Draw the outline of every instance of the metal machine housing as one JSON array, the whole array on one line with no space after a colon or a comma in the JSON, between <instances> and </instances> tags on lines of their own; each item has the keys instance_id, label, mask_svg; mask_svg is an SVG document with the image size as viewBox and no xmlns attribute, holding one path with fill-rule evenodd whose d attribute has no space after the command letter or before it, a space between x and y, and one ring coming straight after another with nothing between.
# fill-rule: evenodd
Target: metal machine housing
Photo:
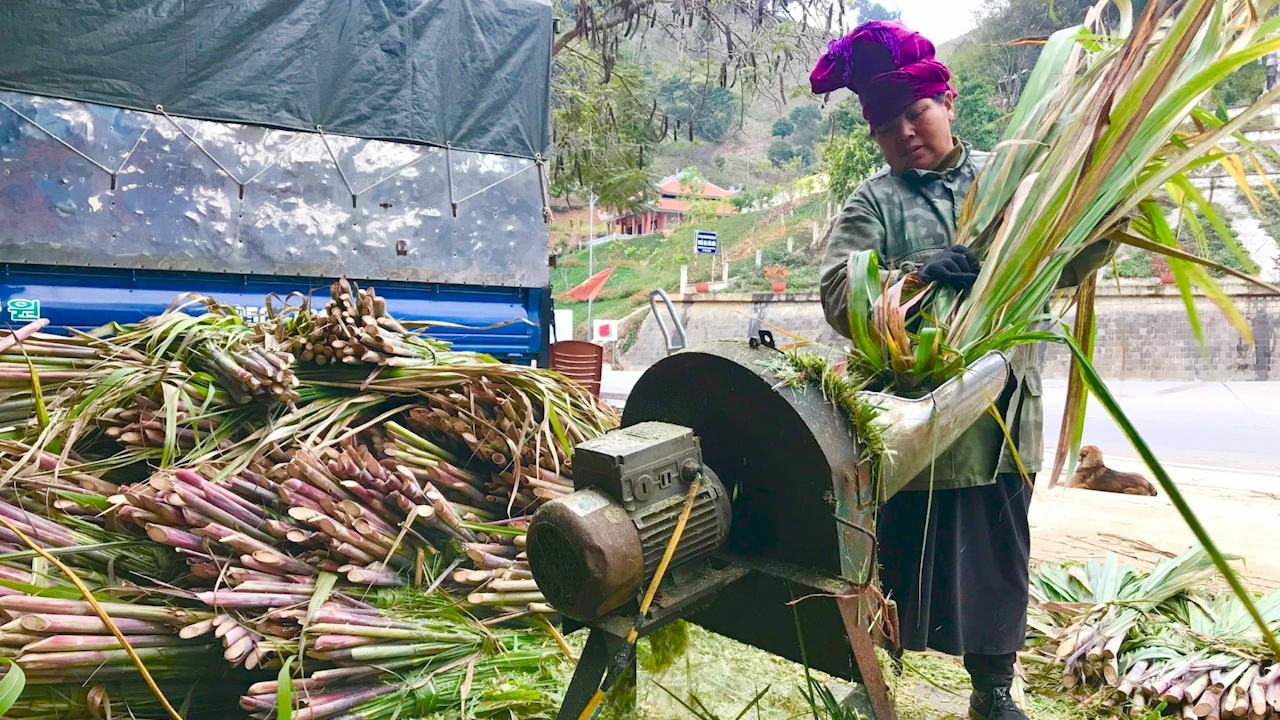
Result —
<instances>
[{"instance_id":1,"label":"metal machine housing","mask_svg":"<svg viewBox=\"0 0 1280 720\"><path fill-rule=\"evenodd\" d=\"M576 492L540 507L530 524L528 543L529 563L547 599L562 615L588 623L637 599L653 578L674 531L693 479L702 479L683 532L670 562L671 569L682 567L718 549L729 533L730 511L727 493L715 473L703 466L697 439L688 428L654 421L617 430L578 446L574 454Z\"/></svg>"}]
</instances>

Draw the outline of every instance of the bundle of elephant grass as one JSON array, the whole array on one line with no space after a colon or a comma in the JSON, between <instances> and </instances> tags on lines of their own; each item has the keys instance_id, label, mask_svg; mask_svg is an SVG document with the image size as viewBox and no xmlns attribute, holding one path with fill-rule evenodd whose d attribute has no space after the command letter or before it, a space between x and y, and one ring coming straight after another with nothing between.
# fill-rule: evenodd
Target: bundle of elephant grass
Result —
<instances>
[{"instance_id":1,"label":"bundle of elephant grass","mask_svg":"<svg viewBox=\"0 0 1280 720\"><path fill-rule=\"evenodd\" d=\"M1198 549L1159 563L1150 573L1142 573L1109 557L1104 561L1042 567L1032 576L1031 628L1046 640L1045 648L1049 661L1062 664L1061 685L1108 712L1138 717L1155 709L1188 720L1200 718L1266 720L1280 717L1280 668L1249 612L1235 595L1217 593L1209 589L1213 565L1203 551ZM1266 623L1273 631L1280 630L1280 596L1279 592L1254 599Z\"/></svg>"},{"instance_id":2,"label":"bundle of elephant grass","mask_svg":"<svg viewBox=\"0 0 1280 720\"><path fill-rule=\"evenodd\" d=\"M564 376L461 351L388 320L372 292L343 282L334 287L334 302L358 297L356 310L373 310L379 335L413 354L370 355L371 347L326 368L315 366L317 326L335 327L335 313L293 307L253 324L210 298L187 299L156 318L63 337L25 328L7 336L25 361L13 363L0 397L16 409L0 441L0 621L0 657L11 661L0 684L0 712L11 717L176 717L184 714L235 717L235 704L251 718L397 717L466 710L469 717L544 709L552 696L544 666L551 655L568 650L547 618L554 617L532 578L523 548L529 513L572 489L572 446L616 426L617 414ZM58 695L87 701L51 711ZM54 372L69 374L55 383L40 380Z\"/></svg>"},{"instance_id":3,"label":"bundle of elephant grass","mask_svg":"<svg viewBox=\"0 0 1280 720\"><path fill-rule=\"evenodd\" d=\"M1218 217L1188 178L1188 173L1211 163L1224 163L1251 198L1241 159L1221 145L1231 135L1253 149L1237 130L1280 97L1279 87L1226 121L1199 104L1214 85L1242 66L1280 48L1280 18L1268 19L1276 0L1194 0L1149 3L1136 19L1127 0L1104 0L1090 10L1083 24L1057 32L1047 40L1002 139L968 193L959 220L957 239L984 261L974 286L962 294L918 284L910 275L889 287L873 250L849 258L848 318L853 337L847 368L864 384L890 393L917 394L959 375L982 355L1037 342L1064 343L1073 353L1067 400L1051 482L1072 465L1079 446L1087 394L1093 393L1117 422L1256 621L1277 658L1280 648L1240 583L1171 480L1092 366L1094 277L1083 278L1073 298L1051 311L1067 266L1104 243L1124 243L1167 256L1194 328L1200 333L1193 288L1215 302L1245 340L1252 343L1250 326L1205 269L1210 266L1280 293L1280 289L1186 251L1155 198L1163 192L1190 221L1192 234L1204 235L1194 211ZM1075 309L1075 330L1067 330L1064 317Z\"/></svg>"},{"instance_id":4,"label":"bundle of elephant grass","mask_svg":"<svg viewBox=\"0 0 1280 720\"><path fill-rule=\"evenodd\" d=\"M32 453L34 448L7 441L0 452L0 466L16 475L0 489L0 655L6 665L0 683L0 703L7 718L40 718L129 716L164 717L166 712L149 683L168 697L185 698L189 717L224 717L235 710L234 688L241 688L230 665L219 666L220 650L212 641L185 642L180 636L181 627L213 616L212 610L153 597L157 580L177 576L183 568L164 548L120 529L100 514L108 506L100 492L111 485L69 464L58 478L50 472L60 466L56 457ZM73 582L70 575L89 589L104 614L100 616ZM208 678L208 685L192 686L193 677ZM134 658L143 663L148 673L141 675Z\"/></svg>"},{"instance_id":5,"label":"bundle of elephant grass","mask_svg":"<svg viewBox=\"0 0 1280 720\"><path fill-rule=\"evenodd\" d=\"M385 300L372 288L363 288L344 278L331 287L331 299L319 313L300 316L297 331L303 336L298 360L319 365L372 363L387 366L435 365L440 359L437 353L448 349L446 345L409 331L397 320L387 313Z\"/></svg>"},{"instance_id":6,"label":"bundle of elephant grass","mask_svg":"<svg viewBox=\"0 0 1280 720\"><path fill-rule=\"evenodd\" d=\"M109 338L111 345L129 348L157 361L177 362L213 377L234 402L242 404L257 399L273 398L285 403L297 401L299 381L292 371L293 359L290 340L282 327L267 323L245 323L233 309L219 304L211 298L190 294L178 298L165 313L144 320L135 326L113 328L117 331ZM184 310L202 308L206 311L192 315Z\"/></svg>"}]
</instances>

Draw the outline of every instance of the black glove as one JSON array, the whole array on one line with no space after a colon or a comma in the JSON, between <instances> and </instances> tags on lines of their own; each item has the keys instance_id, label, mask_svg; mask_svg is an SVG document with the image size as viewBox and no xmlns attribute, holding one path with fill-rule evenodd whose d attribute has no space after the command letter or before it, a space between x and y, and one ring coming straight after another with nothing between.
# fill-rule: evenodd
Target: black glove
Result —
<instances>
[{"instance_id":1,"label":"black glove","mask_svg":"<svg viewBox=\"0 0 1280 720\"><path fill-rule=\"evenodd\" d=\"M981 266L979 261L966 246L954 245L937 252L926 260L915 275L926 283L936 283L961 291L969 289L975 282Z\"/></svg>"}]
</instances>

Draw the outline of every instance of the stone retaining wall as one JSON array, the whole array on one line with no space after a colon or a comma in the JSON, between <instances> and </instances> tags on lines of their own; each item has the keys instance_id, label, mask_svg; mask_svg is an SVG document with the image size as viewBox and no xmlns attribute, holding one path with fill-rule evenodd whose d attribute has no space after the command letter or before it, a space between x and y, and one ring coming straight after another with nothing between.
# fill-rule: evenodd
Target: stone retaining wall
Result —
<instances>
[{"instance_id":1,"label":"stone retaining wall","mask_svg":"<svg viewBox=\"0 0 1280 720\"><path fill-rule=\"evenodd\" d=\"M1200 295L1195 299L1204 337L1204 348L1198 344L1184 304L1175 287L1143 282L1124 283L1118 291L1113 280L1100 284L1096 308L1097 326L1095 366L1105 379L1122 379L1176 381L1280 380L1280 296L1264 294L1244 283L1224 283L1224 288L1249 325L1256 344L1251 348L1211 301ZM1065 347L1056 346L1045 348L1045 377L1065 378L1070 354Z\"/></svg>"},{"instance_id":2,"label":"stone retaining wall","mask_svg":"<svg viewBox=\"0 0 1280 720\"><path fill-rule=\"evenodd\" d=\"M1207 297L1196 298L1206 343L1204 350L1198 346L1177 288L1154 281L1123 281L1118 289L1114 280L1100 281L1097 302L1098 329L1095 365L1106 380L1122 379L1176 381L1203 380L1280 380L1280 296L1262 294L1241 281L1222 285L1253 330L1256 343L1251 349ZM778 344L794 341L778 329L821 343L838 344L841 340L826 323L817 294L689 294L671 296L692 344L718 339L754 337L760 329L772 329ZM625 369L643 369L665 355L662 336L650 315L645 317L634 344L622 357ZM1069 353L1064 347L1044 347L1045 378L1065 378Z\"/></svg>"}]
</instances>

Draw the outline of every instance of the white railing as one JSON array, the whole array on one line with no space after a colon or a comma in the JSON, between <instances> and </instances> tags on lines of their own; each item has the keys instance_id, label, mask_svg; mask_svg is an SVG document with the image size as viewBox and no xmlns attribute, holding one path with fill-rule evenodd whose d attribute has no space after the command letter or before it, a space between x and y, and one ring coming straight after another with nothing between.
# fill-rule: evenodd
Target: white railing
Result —
<instances>
[{"instance_id":1,"label":"white railing","mask_svg":"<svg viewBox=\"0 0 1280 720\"><path fill-rule=\"evenodd\" d=\"M617 240L623 240L638 237L638 235L621 233L612 233L612 234L596 238L589 243L592 245L598 245L603 244Z\"/></svg>"}]
</instances>

